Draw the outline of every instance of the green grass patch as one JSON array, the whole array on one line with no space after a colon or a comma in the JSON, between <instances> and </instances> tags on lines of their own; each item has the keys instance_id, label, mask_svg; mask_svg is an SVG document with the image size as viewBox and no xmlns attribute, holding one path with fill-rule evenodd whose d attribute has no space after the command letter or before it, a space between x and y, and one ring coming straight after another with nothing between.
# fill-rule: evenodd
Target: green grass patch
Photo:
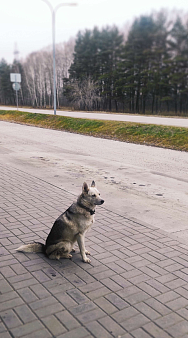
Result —
<instances>
[{"instance_id":1,"label":"green grass patch","mask_svg":"<svg viewBox=\"0 0 188 338\"><path fill-rule=\"evenodd\" d=\"M112 121L92 120L50 115L15 111L0 111L0 120L30 125L39 127L65 131L93 136L96 137L106 138L126 142L149 145L184 151L188 151L188 128L184 128L167 126L135 123Z\"/></svg>"}]
</instances>

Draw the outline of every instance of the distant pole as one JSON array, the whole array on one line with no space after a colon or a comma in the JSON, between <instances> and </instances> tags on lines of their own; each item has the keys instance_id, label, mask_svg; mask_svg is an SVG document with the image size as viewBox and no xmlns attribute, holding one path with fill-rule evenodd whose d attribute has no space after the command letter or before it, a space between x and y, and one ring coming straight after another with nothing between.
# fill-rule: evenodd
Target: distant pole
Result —
<instances>
[{"instance_id":1,"label":"distant pole","mask_svg":"<svg viewBox=\"0 0 188 338\"><path fill-rule=\"evenodd\" d=\"M53 9L52 14L52 33L53 49L53 74L54 90L54 115L56 115L56 70L55 53L55 12Z\"/></svg>"},{"instance_id":2,"label":"distant pole","mask_svg":"<svg viewBox=\"0 0 188 338\"><path fill-rule=\"evenodd\" d=\"M59 8L63 6L75 6L78 4L74 3L61 3L54 8L52 7L51 3L47 0L41 0L43 1L49 6L52 16L52 36L53 54L53 78L54 96L54 115L56 115L56 69L55 52L55 23L56 13Z\"/></svg>"},{"instance_id":3,"label":"distant pole","mask_svg":"<svg viewBox=\"0 0 188 338\"><path fill-rule=\"evenodd\" d=\"M18 91L16 89L16 98L17 108L17 112L18 110Z\"/></svg>"}]
</instances>

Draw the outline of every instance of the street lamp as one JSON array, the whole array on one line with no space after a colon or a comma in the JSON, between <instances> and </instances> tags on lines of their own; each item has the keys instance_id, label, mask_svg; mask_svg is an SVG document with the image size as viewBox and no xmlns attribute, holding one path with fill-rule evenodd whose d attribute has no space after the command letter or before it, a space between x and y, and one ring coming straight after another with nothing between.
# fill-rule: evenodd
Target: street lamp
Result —
<instances>
[{"instance_id":1,"label":"street lamp","mask_svg":"<svg viewBox=\"0 0 188 338\"><path fill-rule=\"evenodd\" d=\"M53 74L54 92L54 115L56 115L56 72L55 55L55 19L56 13L59 8L63 6L75 6L78 4L74 3L61 3L59 4L54 8L48 0L41 0L43 1L49 6L52 16L52 34L53 52Z\"/></svg>"}]
</instances>

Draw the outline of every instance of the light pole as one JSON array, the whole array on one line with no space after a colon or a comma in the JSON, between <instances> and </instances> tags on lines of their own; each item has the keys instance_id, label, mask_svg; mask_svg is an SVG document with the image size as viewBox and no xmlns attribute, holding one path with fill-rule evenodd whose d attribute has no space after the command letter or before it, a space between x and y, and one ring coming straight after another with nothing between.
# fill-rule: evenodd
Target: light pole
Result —
<instances>
[{"instance_id":1,"label":"light pole","mask_svg":"<svg viewBox=\"0 0 188 338\"><path fill-rule=\"evenodd\" d=\"M48 0L41 0L43 1L49 6L52 16L52 35L53 53L53 75L54 93L54 115L56 115L56 71L55 54L55 21L56 13L59 8L63 6L75 6L78 4L74 3L61 3L59 4L54 8Z\"/></svg>"}]
</instances>

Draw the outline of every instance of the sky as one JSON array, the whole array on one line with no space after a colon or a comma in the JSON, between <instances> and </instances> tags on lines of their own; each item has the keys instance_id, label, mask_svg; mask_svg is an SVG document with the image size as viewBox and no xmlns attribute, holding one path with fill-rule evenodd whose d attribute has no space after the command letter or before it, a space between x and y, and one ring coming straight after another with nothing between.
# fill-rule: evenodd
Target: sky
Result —
<instances>
[{"instance_id":1,"label":"sky","mask_svg":"<svg viewBox=\"0 0 188 338\"><path fill-rule=\"evenodd\" d=\"M158 0L156 1L146 0L58 0L48 0L54 8L61 3L69 4L74 3L78 5L73 7L66 5L59 8L56 14L56 43L64 42L68 41L70 37L75 37L79 30L92 29L96 26L101 27L116 25L121 29L127 22L131 23L137 17L141 15L150 14L154 11L158 11L163 8L170 10L181 10L188 13L188 0ZM19 52L19 59L23 59L32 52L37 51L52 44L52 16L48 5L42 0L0 0L0 61L3 57L9 63L13 62L14 56L15 44L17 44L17 48Z\"/></svg>"}]
</instances>

